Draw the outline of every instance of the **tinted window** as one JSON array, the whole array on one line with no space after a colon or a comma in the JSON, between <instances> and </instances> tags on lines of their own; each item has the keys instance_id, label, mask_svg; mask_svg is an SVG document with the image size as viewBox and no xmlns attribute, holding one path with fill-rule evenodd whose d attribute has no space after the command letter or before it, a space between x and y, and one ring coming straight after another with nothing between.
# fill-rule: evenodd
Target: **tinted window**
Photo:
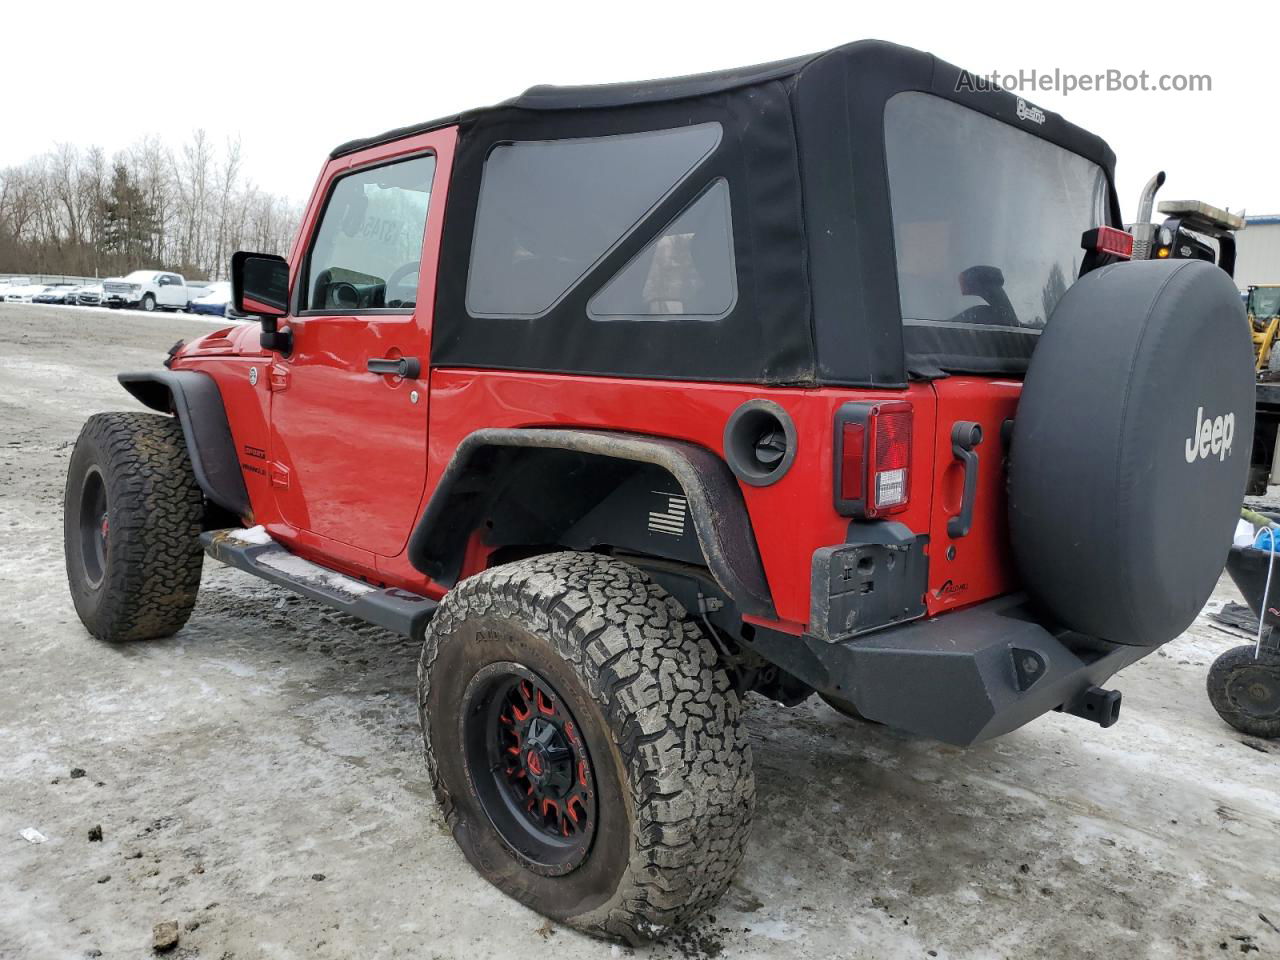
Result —
<instances>
[{"instance_id":1,"label":"tinted window","mask_svg":"<svg viewBox=\"0 0 1280 960\"><path fill-rule=\"evenodd\" d=\"M683 317L694 319L716 319L729 313L736 300L736 293L729 185L721 178L671 222L668 227L596 294L588 305L588 314L595 319Z\"/></svg>"},{"instance_id":2,"label":"tinted window","mask_svg":"<svg viewBox=\"0 0 1280 960\"><path fill-rule=\"evenodd\" d=\"M1042 327L1060 297L1077 276L1083 255L1080 245L1082 232L1107 222L1108 186L1104 171L1091 161L1020 129L936 96L912 92L893 96L885 110L886 146L902 315L908 323L941 321L968 327L991 325L1037 329Z\"/></svg>"},{"instance_id":3,"label":"tinted window","mask_svg":"<svg viewBox=\"0 0 1280 960\"><path fill-rule=\"evenodd\" d=\"M495 147L486 160L478 204L467 290L467 310L475 316L535 316L543 313L566 293L718 144L720 124L710 123L678 129L590 139L509 143Z\"/></svg>"},{"instance_id":4,"label":"tinted window","mask_svg":"<svg viewBox=\"0 0 1280 960\"><path fill-rule=\"evenodd\" d=\"M436 158L425 156L352 173L338 180L332 189L311 248L304 294L308 299L302 308L316 310L340 310L414 307L416 301L418 273Z\"/></svg>"}]
</instances>

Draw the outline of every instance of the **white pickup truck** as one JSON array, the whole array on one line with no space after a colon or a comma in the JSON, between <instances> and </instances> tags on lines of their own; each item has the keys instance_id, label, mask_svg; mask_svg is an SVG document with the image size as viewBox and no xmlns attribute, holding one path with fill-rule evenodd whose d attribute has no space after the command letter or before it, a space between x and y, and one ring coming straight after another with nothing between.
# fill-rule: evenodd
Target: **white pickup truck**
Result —
<instances>
[{"instance_id":1,"label":"white pickup truck","mask_svg":"<svg viewBox=\"0 0 1280 960\"><path fill-rule=\"evenodd\" d=\"M158 308L173 311L186 310L189 300L188 290L184 277L175 273L151 270L136 270L122 278L109 278L103 281L102 305L113 307L137 307L143 310L152 311Z\"/></svg>"}]
</instances>

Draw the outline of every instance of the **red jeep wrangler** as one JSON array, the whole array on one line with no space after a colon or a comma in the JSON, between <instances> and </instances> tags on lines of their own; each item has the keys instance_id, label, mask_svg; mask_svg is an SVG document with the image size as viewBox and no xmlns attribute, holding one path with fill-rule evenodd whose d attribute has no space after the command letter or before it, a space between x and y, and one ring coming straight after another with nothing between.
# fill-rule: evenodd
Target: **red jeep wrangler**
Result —
<instances>
[{"instance_id":1,"label":"red jeep wrangler","mask_svg":"<svg viewBox=\"0 0 1280 960\"><path fill-rule=\"evenodd\" d=\"M533 909L596 934L637 942L688 921L717 900L735 872L750 828L755 785L742 710L747 691L791 705L816 692L847 714L962 745L1001 735L1055 709L1110 726L1121 705L1107 678L1182 632L1202 607L1223 568L1246 480L1253 410L1250 335L1238 295L1225 273L1200 260L1130 262L1113 181L1114 156L1102 140L1008 93L980 90L957 68L901 46L863 42L791 61L680 79L599 87L537 88L501 105L340 145L323 168L289 258L240 253L232 261L236 306L262 319L176 346L161 370L120 374L122 386L158 414L104 413L87 421L71 458L64 511L67 566L76 610L92 635L112 642L162 637L181 629L195 604L204 550L219 560L423 642L418 677L427 771L457 842L482 875Z\"/></svg>"}]
</instances>

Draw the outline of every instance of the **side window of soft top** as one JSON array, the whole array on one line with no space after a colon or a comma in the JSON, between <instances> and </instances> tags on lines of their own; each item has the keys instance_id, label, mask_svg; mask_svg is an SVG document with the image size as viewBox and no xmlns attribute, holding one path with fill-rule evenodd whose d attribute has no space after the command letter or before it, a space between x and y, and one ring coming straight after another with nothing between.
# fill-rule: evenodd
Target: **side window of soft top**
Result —
<instances>
[{"instance_id":1,"label":"side window of soft top","mask_svg":"<svg viewBox=\"0 0 1280 960\"><path fill-rule=\"evenodd\" d=\"M722 134L720 123L710 122L680 128L589 138L499 143L485 161L477 207L466 293L466 312L475 317L535 318L548 312L588 274L718 147ZM732 254L727 222L728 184L721 179L699 197L597 295L589 314L600 319L681 314L715 317L727 312L736 296L731 278L725 287L726 263L732 273ZM707 247L718 245L721 250L704 256Z\"/></svg>"},{"instance_id":2,"label":"side window of soft top","mask_svg":"<svg viewBox=\"0 0 1280 960\"><path fill-rule=\"evenodd\" d=\"M436 157L427 155L358 170L334 181L306 260L301 309L328 313L370 309L411 310L416 304L419 268Z\"/></svg>"}]
</instances>

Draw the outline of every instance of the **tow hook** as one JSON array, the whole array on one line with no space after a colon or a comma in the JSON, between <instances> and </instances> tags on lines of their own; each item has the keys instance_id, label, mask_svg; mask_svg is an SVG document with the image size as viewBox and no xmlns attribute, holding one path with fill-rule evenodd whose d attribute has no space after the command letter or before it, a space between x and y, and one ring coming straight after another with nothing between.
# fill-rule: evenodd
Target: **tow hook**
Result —
<instances>
[{"instance_id":1,"label":"tow hook","mask_svg":"<svg viewBox=\"0 0 1280 960\"><path fill-rule=\"evenodd\" d=\"M1108 728L1118 721L1122 696L1119 690L1109 690L1093 685L1082 692L1077 698L1059 708L1065 712L1097 723L1100 727Z\"/></svg>"}]
</instances>

